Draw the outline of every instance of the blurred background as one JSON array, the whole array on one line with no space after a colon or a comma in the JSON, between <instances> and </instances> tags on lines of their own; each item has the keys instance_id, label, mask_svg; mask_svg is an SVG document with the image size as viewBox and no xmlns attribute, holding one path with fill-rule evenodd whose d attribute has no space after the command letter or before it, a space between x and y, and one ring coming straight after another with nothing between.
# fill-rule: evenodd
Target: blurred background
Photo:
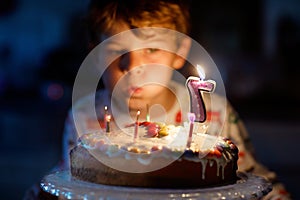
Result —
<instances>
[{"instance_id":1,"label":"blurred background","mask_svg":"<svg viewBox=\"0 0 300 200\"><path fill-rule=\"evenodd\" d=\"M80 64L88 53L86 46L86 35L82 21L88 2L87 0L54 0L50 1L28 0L0 0L0 183L1 199L21 199L26 189L41 179L59 160L61 152L61 144L64 121L71 104L71 98L73 82ZM297 58L300 51L300 0L283 0L222 1L212 0L208 1L194 1L191 12L193 25L192 38L196 40L206 49L220 69L225 85L228 98L239 113L249 131L252 140L259 160L277 173L279 178L293 195L295 199L300 199L300 195L296 193L299 179L300 160L297 151L297 144L300 139L300 88L300 69Z\"/></svg>"}]
</instances>

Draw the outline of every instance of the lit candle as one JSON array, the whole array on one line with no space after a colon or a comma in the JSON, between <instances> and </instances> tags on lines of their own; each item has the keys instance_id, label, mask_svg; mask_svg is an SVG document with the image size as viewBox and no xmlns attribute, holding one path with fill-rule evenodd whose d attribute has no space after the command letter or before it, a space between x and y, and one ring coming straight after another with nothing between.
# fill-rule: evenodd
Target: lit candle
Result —
<instances>
[{"instance_id":1,"label":"lit candle","mask_svg":"<svg viewBox=\"0 0 300 200\"><path fill-rule=\"evenodd\" d=\"M149 104L147 104L146 107L146 113L147 111L146 117L146 121L149 122L150 122L150 117L149 108Z\"/></svg>"},{"instance_id":2,"label":"lit candle","mask_svg":"<svg viewBox=\"0 0 300 200\"><path fill-rule=\"evenodd\" d=\"M108 107L106 105L104 108L104 115L107 115L108 113Z\"/></svg>"},{"instance_id":3,"label":"lit candle","mask_svg":"<svg viewBox=\"0 0 300 200\"><path fill-rule=\"evenodd\" d=\"M190 94L191 108L191 112L195 114L195 121L200 122L204 122L206 119L206 109L204 101L203 102L202 92L213 92L215 88L216 84L216 82L212 80L204 80L205 76L205 74L200 65L197 65L197 69L199 76L200 77L189 76L186 82L186 85Z\"/></svg>"},{"instance_id":4,"label":"lit candle","mask_svg":"<svg viewBox=\"0 0 300 200\"><path fill-rule=\"evenodd\" d=\"M140 114L140 110L138 110L136 115L136 119L134 131L134 142L135 142L138 136L138 132L139 122L138 122Z\"/></svg>"},{"instance_id":5,"label":"lit candle","mask_svg":"<svg viewBox=\"0 0 300 200\"><path fill-rule=\"evenodd\" d=\"M189 134L188 136L187 147L190 148L192 141L192 137L194 126L195 119L196 117L194 113L188 113L189 125Z\"/></svg>"},{"instance_id":6,"label":"lit candle","mask_svg":"<svg viewBox=\"0 0 300 200\"><path fill-rule=\"evenodd\" d=\"M107 114L105 115L106 127L106 131L107 133L110 132L110 125L111 115Z\"/></svg>"},{"instance_id":7,"label":"lit candle","mask_svg":"<svg viewBox=\"0 0 300 200\"><path fill-rule=\"evenodd\" d=\"M108 120L107 116L108 114L108 107L106 106L104 106L104 126L106 129L106 133L107 132L110 132L108 131L107 130L111 129L109 128L111 127L106 127L108 126L106 125L110 123L106 120Z\"/></svg>"}]
</instances>

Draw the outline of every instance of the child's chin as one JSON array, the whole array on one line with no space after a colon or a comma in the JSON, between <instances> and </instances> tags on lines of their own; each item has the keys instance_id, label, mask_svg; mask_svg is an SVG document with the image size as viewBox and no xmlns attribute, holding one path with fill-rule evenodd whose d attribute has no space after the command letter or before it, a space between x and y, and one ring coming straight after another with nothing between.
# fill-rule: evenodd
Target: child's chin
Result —
<instances>
[{"instance_id":1,"label":"child's chin","mask_svg":"<svg viewBox=\"0 0 300 200\"><path fill-rule=\"evenodd\" d=\"M129 103L128 101L128 106L130 110L140 110L145 108L146 106L145 100L144 102L141 98L130 98Z\"/></svg>"}]
</instances>

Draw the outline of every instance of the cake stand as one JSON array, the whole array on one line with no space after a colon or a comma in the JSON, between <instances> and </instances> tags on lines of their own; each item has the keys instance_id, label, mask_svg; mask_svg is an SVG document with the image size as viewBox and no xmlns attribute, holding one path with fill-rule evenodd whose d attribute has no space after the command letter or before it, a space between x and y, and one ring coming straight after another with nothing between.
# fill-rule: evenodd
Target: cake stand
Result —
<instances>
[{"instance_id":1,"label":"cake stand","mask_svg":"<svg viewBox=\"0 0 300 200\"><path fill-rule=\"evenodd\" d=\"M202 200L221 199L259 199L264 196L272 190L271 184L261 177L246 173L238 173L239 180L234 184L217 187L193 189L159 189L113 186L98 184L78 180L72 177L69 171L59 171L45 176L40 183L41 188L43 191L61 199L80 199L91 200L97 199L102 200L106 199L113 200L146 200L153 199L151 200L174 199L198 199Z\"/></svg>"}]
</instances>

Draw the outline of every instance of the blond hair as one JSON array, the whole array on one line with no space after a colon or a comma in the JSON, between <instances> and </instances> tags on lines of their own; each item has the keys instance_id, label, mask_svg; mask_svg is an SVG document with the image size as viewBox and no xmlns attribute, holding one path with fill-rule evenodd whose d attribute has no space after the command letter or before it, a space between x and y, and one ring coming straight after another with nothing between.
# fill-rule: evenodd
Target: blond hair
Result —
<instances>
[{"instance_id":1,"label":"blond hair","mask_svg":"<svg viewBox=\"0 0 300 200\"><path fill-rule=\"evenodd\" d=\"M127 24L131 28L154 27L166 28L178 31L185 34L188 34L190 30L189 19L189 9L186 1L174 0L105 0L92 0L87 21L89 32L90 41L93 46L97 45L100 41L100 34L106 34L115 29L115 23L119 22Z\"/></svg>"}]
</instances>

